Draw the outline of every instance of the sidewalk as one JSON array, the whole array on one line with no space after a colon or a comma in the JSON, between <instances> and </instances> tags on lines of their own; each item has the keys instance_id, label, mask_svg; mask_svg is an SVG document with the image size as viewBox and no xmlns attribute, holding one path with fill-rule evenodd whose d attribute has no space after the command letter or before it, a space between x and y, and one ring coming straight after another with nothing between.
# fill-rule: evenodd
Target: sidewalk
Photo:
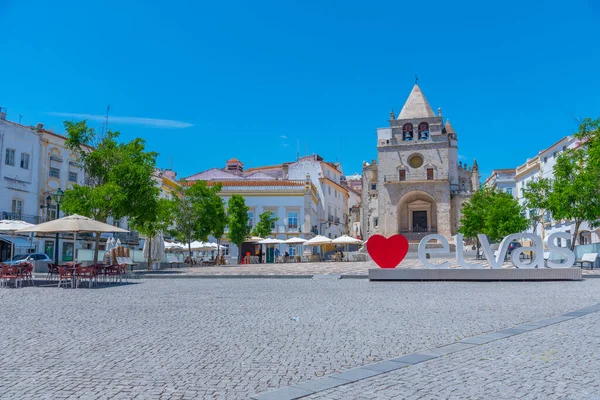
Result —
<instances>
[{"instance_id":1,"label":"sidewalk","mask_svg":"<svg viewBox=\"0 0 600 400\"><path fill-rule=\"evenodd\" d=\"M174 276L182 277L187 276L296 276L331 275L340 275L352 277L367 277L369 269L379 267L372 261L364 262L329 262L262 264L237 265L233 266L185 267L162 270L158 273L150 273L149 276L165 277ZM423 268L422 263L417 258L411 257L402 261L398 268ZM440 262L448 261L451 268L459 268L456 259L452 257L443 257L430 260L433 262ZM600 270L583 270L584 276L600 276ZM472 263L478 262L489 268L487 261L467 259L467 262ZM512 264L505 262L502 268L510 268ZM140 275L147 275L141 271Z\"/></svg>"}]
</instances>

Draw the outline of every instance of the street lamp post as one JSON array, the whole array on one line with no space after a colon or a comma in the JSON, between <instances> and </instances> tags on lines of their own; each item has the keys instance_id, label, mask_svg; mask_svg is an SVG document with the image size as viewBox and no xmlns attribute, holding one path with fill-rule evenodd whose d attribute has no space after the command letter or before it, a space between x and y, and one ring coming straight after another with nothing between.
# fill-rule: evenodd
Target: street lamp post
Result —
<instances>
[{"instance_id":1,"label":"street lamp post","mask_svg":"<svg viewBox=\"0 0 600 400\"><path fill-rule=\"evenodd\" d=\"M64 196L64 192L59 188L56 192L51 195L48 195L45 199L47 205L41 205L40 208L47 208L47 214L49 214L48 210L49 210L52 205L52 199L56 204L56 218L60 218L60 205ZM59 250L59 233L57 232L55 236L55 240L54 259L55 264L58 264Z\"/></svg>"},{"instance_id":2,"label":"street lamp post","mask_svg":"<svg viewBox=\"0 0 600 400\"><path fill-rule=\"evenodd\" d=\"M63 195L64 197L64 192L59 188L52 196L54 201L55 201L57 206L56 213L56 219L60 218L60 205L62 201ZM57 231L55 238L55 264L58 264L59 260L59 234Z\"/></svg>"}]
</instances>

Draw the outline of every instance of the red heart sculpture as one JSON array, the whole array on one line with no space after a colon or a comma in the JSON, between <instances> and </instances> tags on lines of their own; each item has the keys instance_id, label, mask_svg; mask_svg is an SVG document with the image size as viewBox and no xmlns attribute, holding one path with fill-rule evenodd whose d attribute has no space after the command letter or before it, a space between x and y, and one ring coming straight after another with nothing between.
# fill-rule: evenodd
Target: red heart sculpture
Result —
<instances>
[{"instance_id":1,"label":"red heart sculpture","mask_svg":"<svg viewBox=\"0 0 600 400\"><path fill-rule=\"evenodd\" d=\"M405 257L409 248L409 244L406 238L401 235L397 234L387 238L380 235L374 235L370 237L366 243L367 251L375 263L381 268L395 268Z\"/></svg>"}]
</instances>

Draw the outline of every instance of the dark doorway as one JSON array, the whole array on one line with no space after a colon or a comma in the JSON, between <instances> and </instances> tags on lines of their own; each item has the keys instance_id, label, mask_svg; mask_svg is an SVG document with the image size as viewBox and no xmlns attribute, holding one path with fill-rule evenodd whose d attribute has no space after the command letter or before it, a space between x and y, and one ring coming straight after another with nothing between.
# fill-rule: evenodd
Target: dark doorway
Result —
<instances>
[{"instance_id":1,"label":"dark doorway","mask_svg":"<svg viewBox=\"0 0 600 400\"><path fill-rule=\"evenodd\" d=\"M412 231L415 232L425 232L428 230L427 221L427 211L413 211L412 227Z\"/></svg>"}]
</instances>

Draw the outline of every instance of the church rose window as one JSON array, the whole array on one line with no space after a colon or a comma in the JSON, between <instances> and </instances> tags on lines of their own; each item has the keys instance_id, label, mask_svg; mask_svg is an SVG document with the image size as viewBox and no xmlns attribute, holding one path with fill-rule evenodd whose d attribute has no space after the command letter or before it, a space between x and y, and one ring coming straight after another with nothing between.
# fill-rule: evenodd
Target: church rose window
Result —
<instances>
[{"instance_id":1,"label":"church rose window","mask_svg":"<svg viewBox=\"0 0 600 400\"><path fill-rule=\"evenodd\" d=\"M413 139L413 125L409 123L408 123L403 126L403 140L406 141L412 141Z\"/></svg>"},{"instance_id":2,"label":"church rose window","mask_svg":"<svg viewBox=\"0 0 600 400\"><path fill-rule=\"evenodd\" d=\"M429 128L428 123L424 122L423 122L419 124L418 129L418 136L419 140L427 140L429 137Z\"/></svg>"},{"instance_id":3,"label":"church rose window","mask_svg":"<svg viewBox=\"0 0 600 400\"><path fill-rule=\"evenodd\" d=\"M409 159L409 163L412 168L417 168L421 167L423 163L423 159L421 156L417 155L411 155Z\"/></svg>"}]
</instances>

